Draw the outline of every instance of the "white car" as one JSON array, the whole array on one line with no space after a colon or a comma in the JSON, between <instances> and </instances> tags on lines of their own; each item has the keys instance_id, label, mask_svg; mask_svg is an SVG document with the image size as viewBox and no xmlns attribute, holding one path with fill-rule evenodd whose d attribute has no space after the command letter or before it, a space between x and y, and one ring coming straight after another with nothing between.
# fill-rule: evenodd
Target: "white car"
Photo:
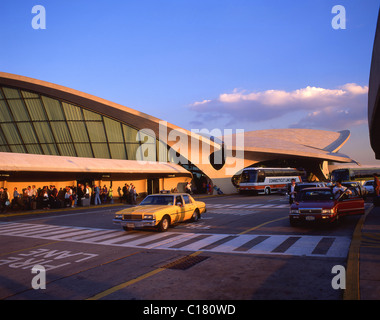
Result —
<instances>
[{"instance_id":1,"label":"white car","mask_svg":"<svg viewBox=\"0 0 380 320\"><path fill-rule=\"evenodd\" d=\"M370 180L366 181L363 185L363 187L367 190L368 194L374 194L374 180Z\"/></svg>"}]
</instances>

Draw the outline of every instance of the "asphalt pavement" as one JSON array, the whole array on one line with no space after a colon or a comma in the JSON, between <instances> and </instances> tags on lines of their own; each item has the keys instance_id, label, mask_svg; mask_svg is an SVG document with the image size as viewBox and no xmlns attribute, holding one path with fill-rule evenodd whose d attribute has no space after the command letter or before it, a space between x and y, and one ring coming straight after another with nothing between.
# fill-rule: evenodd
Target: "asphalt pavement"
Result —
<instances>
[{"instance_id":1,"label":"asphalt pavement","mask_svg":"<svg viewBox=\"0 0 380 320\"><path fill-rule=\"evenodd\" d=\"M347 260L346 281L347 287L343 294L343 299L348 300L380 300L380 207L373 206L361 218L358 222L354 231ZM14 212L1 215L2 220L6 220L11 219L17 216L23 216L28 215L67 211L71 211L76 209L65 209L42 211L38 210L34 211ZM209 197L215 198L224 196L195 196L194 198L201 200ZM105 208L113 205L104 205ZM117 206L117 203L112 206Z\"/></svg>"}]
</instances>

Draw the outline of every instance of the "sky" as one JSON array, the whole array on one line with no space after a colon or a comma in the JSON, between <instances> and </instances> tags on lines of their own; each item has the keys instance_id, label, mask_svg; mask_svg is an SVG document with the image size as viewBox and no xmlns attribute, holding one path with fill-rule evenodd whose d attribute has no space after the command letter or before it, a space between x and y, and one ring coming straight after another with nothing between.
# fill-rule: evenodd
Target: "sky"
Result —
<instances>
[{"instance_id":1,"label":"sky","mask_svg":"<svg viewBox=\"0 0 380 320\"><path fill-rule=\"evenodd\" d=\"M368 85L373 44L379 8L379 0L315 0L136 0L132 1L66 0L1 0L0 5L0 27L2 31L0 57L0 71L21 75L58 84L81 91L133 108L187 129L242 129L246 131L267 129L304 128L337 131L349 129L352 137L340 151L362 164L380 165L369 145L367 114ZM34 29L32 22L40 12L31 13L36 4L45 7L46 29ZM345 20L345 29L333 28L333 20L342 27ZM343 6L345 12L331 10L337 5Z\"/></svg>"}]
</instances>

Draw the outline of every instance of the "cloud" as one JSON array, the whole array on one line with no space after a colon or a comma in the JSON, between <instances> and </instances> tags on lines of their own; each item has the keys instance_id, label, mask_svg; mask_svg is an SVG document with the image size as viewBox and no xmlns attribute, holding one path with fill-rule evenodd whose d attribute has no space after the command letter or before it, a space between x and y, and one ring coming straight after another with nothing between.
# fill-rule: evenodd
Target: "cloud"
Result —
<instances>
[{"instance_id":1,"label":"cloud","mask_svg":"<svg viewBox=\"0 0 380 320\"><path fill-rule=\"evenodd\" d=\"M252 123L279 119L280 117L297 113L298 117L298 121L286 124L289 127L298 127L334 129L343 129L362 124L367 122L367 97L368 87L358 85L354 83L348 83L335 89L330 89L310 86L292 91L276 90L269 90L258 92L249 92L242 90L235 89L232 93L226 93L220 94L218 98L205 100L191 104L189 108L197 114L197 122L204 122L223 118L228 119L230 123L240 123L244 121Z\"/></svg>"}]
</instances>

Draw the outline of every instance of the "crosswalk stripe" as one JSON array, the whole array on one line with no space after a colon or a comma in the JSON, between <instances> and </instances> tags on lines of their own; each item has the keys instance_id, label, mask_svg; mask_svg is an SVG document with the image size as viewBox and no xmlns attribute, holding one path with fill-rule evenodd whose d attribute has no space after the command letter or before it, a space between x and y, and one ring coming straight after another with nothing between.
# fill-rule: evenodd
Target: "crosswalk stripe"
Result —
<instances>
[{"instance_id":1,"label":"crosswalk stripe","mask_svg":"<svg viewBox=\"0 0 380 320\"><path fill-rule=\"evenodd\" d=\"M279 253L283 253L286 251L300 239L302 237L290 237L288 238L274 249L270 252Z\"/></svg>"},{"instance_id":2,"label":"crosswalk stripe","mask_svg":"<svg viewBox=\"0 0 380 320\"><path fill-rule=\"evenodd\" d=\"M35 224L31 225L14 223L13 225L8 224L6 229L0 222L0 235L4 235L67 241L100 245L154 249L194 251L206 251L226 253L261 254L277 254L300 256L347 257L351 239L349 237L337 236L282 235L271 235L245 234L241 235L233 234L190 233L184 232L167 232L163 233L131 231L127 233L124 231L77 227L61 227Z\"/></svg>"},{"instance_id":3,"label":"crosswalk stripe","mask_svg":"<svg viewBox=\"0 0 380 320\"><path fill-rule=\"evenodd\" d=\"M111 232L93 237L87 238L81 241L81 242L92 243L107 239L114 238L121 235L125 234L126 233L121 231L119 232L114 231L112 232Z\"/></svg>"},{"instance_id":4,"label":"crosswalk stripe","mask_svg":"<svg viewBox=\"0 0 380 320\"><path fill-rule=\"evenodd\" d=\"M75 241L79 240L83 240L95 237L100 235L105 234L113 233L115 231L113 230L91 230L91 232L89 234L72 237L74 238L70 239Z\"/></svg>"},{"instance_id":5,"label":"crosswalk stripe","mask_svg":"<svg viewBox=\"0 0 380 320\"><path fill-rule=\"evenodd\" d=\"M158 242L157 239L150 240L146 242L143 242L136 245L138 246L148 246L152 244L157 244L162 242L166 240L174 237L178 237L180 234L175 233L171 233L165 236L160 238Z\"/></svg>"},{"instance_id":6,"label":"crosswalk stripe","mask_svg":"<svg viewBox=\"0 0 380 320\"><path fill-rule=\"evenodd\" d=\"M110 239L102 241L102 244L116 244L126 242L126 240L129 240L133 238L136 238L136 234L134 233L129 233L123 236L120 236L114 237Z\"/></svg>"},{"instance_id":7,"label":"crosswalk stripe","mask_svg":"<svg viewBox=\"0 0 380 320\"><path fill-rule=\"evenodd\" d=\"M249 205L245 208L254 208L262 206L262 204L255 204L251 205Z\"/></svg>"},{"instance_id":8,"label":"crosswalk stripe","mask_svg":"<svg viewBox=\"0 0 380 320\"><path fill-rule=\"evenodd\" d=\"M32 228L24 228L16 230L11 232L13 235L22 234L20 235L30 236L28 235L38 234L42 232L50 231L60 229L62 228L55 226L46 226L40 225L42 226L35 226Z\"/></svg>"},{"instance_id":9,"label":"crosswalk stripe","mask_svg":"<svg viewBox=\"0 0 380 320\"><path fill-rule=\"evenodd\" d=\"M246 204L242 205L238 205L228 207L234 209L240 208L243 208L249 206Z\"/></svg>"},{"instance_id":10,"label":"crosswalk stripe","mask_svg":"<svg viewBox=\"0 0 380 320\"><path fill-rule=\"evenodd\" d=\"M193 243L206 238L210 236L210 235L205 234L207 235L202 234L192 238L184 241L180 241L179 243L173 244L173 242L169 248L174 249L178 249Z\"/></svg>"},{"instance_id":11,"label":"crosswalk stripe","mask_svg":"<svg viewBox=\"0 0 380 320\"><path fill-rule=\"evenodd\" d=\"M265 240L269 238L269 236L257 236L252 239L242 244L238 247L232 250L237 251L247 251L258 244Z\"/></svg>"},{"instance_id":12,"label":"crosswalk stripe","mask_svg":"<svg viewBox=\"0 0 380 320\"><path fill-rule=\"evenodd\" d=\"M329 237L325 237L321 239L318 244L313 251L312 254L325 254L329 249L335 240L335 238Z\"/></svg>"},{"instance_id":13,"label":"crosswalk stripe","mask_svg":"<svg viewBox=\"0 0 380 320\"><path fill-rule=\"evenodd\" d=\"M226 237L225 237L216 241L201 248L199 249L202 250L209 250L219 246L229 241L234 239L239 236L228 236Z\"/></svg>"},{"instance_id":14,"label":"crosswalk stripe","mask_svg":"<svg viewBox=\"0 0 380 320\"><path fill-rule=\"evenodd\" d=\"M298 240L285 252L291 255L308 256L313 256L312 252L318 244L323 237L315 236L303 236Z\"/></svg>"}]
</instances>

